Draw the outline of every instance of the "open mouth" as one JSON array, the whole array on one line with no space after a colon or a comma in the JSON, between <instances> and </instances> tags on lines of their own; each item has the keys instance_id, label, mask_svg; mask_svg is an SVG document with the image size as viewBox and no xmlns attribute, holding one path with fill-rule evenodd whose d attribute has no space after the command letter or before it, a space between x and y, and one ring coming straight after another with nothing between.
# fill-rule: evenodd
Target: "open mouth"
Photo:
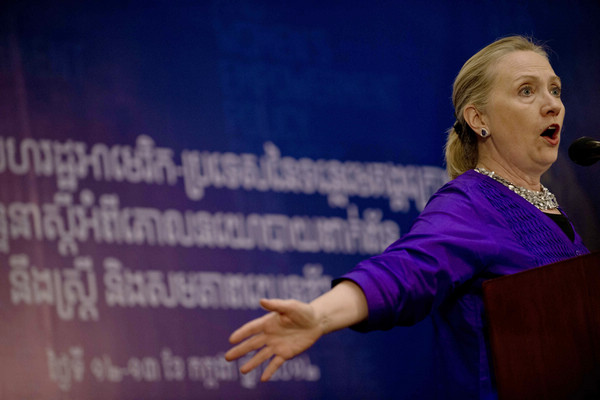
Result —
<instances>
[{"instance_id":1,"label":"open mouth","mask_svg":"<svg viewBox=\"0 0 600 400\"><path fill-rule=\"evenodd\" d=\"M558 143L559 129L559 125L557 124L551 124L547 129L542 132L540 136L541 136L546 139L549 143L554 144Z\"/></svg>"}]
</instances>

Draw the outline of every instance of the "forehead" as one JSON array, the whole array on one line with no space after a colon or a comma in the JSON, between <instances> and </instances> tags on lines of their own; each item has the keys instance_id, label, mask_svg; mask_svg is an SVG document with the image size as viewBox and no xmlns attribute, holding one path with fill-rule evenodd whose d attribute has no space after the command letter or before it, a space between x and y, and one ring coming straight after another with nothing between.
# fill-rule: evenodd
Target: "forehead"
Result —
<instances>
[{"instance_id":1,"label":"forehead","mask_svg":"<svg viewBox=\"0 0 600 400\"><path fill-rule=\"evenodd\" d=\"M548 60L545 56L532 51L515 51L502 56L494 65L491 72L495 75L495 79L498 83L502 82L507 83L517 80L521 77L525 76L530 77L535 77L544 80L558 79Z\"/></svg>"}]
</instances>

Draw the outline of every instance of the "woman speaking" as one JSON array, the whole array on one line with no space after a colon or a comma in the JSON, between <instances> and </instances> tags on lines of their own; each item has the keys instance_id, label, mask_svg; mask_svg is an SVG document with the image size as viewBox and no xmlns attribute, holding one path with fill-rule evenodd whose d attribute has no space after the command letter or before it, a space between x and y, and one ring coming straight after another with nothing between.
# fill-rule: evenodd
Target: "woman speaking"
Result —
<instances>
[{"instance_id":1,"label":"woman speaking","mask_svg":"<svg viewBox=\"0 0 600 400\"><path fill-rule=\"evenodd\" d=\"M226 359L233 360L257 349L257 353L240 369L245 373L268 361L261 379L267 381L284 362L307 349L324 334L347 327L364 331L411 325L430 315L434 323L437 398L466 399L494 398L495 391L484 325L484 310L481 286L485 280L574 257L588 252L552 193L540 183L540 177L557 159L565 111L561 98L561 82L551 66L544 48L523 37L515 36L498 40L478 52L465 63L454 82L453 94L456 122L449 132L446 147L447 170L452 180L435 193L409 232L389 247L384 253L361 262L354 269L335 281L331 290L308 304L293 300L262 300L261 305L271 312L244 325L231 335L230 340L235 346L227 352Z\"/></svg>"}]
</instances>

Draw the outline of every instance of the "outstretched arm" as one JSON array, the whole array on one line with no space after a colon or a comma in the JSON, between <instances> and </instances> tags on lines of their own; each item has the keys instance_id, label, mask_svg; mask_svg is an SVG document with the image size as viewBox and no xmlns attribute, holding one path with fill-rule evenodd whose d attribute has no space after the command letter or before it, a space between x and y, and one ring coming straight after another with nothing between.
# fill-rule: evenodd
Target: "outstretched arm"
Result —
<instances>
[{"instance_id":1,"label":"outstretched arm","mask_svg":"<svg viewBox=\"0 0 600 400\"><path fill-rule=\"evenodd\" d=\"M252 370L264 362L270 360L261 378L262 382L268 380L285 361L301 353L310 347L323 335L361 322L368 316L367 301L360 287L350 281L343 281L328 292L307 304L296 300L263 299L260 304L270 313L247 323L233 333L229 339L232 344L237 345L228 351L224 357L229 361L237 359L254 350L259 350L250 360L241 367L241 372L246 373Z\"/></svg>"}]
</instances>

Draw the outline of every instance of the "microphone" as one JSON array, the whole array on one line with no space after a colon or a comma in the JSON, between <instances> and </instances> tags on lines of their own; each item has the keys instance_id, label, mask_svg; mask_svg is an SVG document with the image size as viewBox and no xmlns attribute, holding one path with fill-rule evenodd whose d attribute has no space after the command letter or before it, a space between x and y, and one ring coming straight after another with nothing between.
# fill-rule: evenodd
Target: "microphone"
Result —
<instances>
[{"instance_id":1,"label":"microphone","mask_svg":"<svg viewBox=\"0 0 600 400\"><path fill-rule=\"evenodd\" d=\"M600 141L587 137L582 137L575 140L570 146L568 150L569 158L578 165L589 166L600 160Z\"/></svg>"}]
</instances>

